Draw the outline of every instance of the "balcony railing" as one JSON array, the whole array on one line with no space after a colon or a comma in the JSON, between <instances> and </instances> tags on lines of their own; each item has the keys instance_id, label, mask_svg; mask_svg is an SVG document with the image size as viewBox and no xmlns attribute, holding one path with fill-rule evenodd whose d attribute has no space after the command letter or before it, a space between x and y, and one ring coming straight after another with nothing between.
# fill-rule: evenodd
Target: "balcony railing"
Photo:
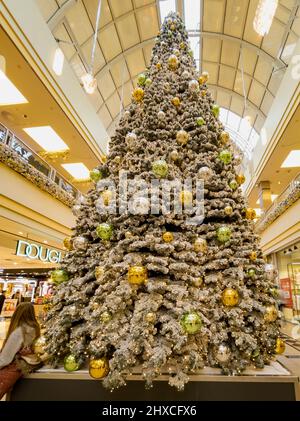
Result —
<instances>
[{"instance_id":1,"label":"balcony railing","mask_svg":"<svg viewBox=\"0 0 300 421\"><path fill-rule=\"evenodd\" d=\"M270 224L282 214L294 203L300 198L300 172L281 194L275 199L271 205L261 216L256 225L256 231L261 232L265 230Z\"/></svg>"},{"instance_id":2,"label":"balcony railing","mask_svg":"<svg viewBox=\"0 0 300 421\"><path fill-rule=\"evenodd\" d=\"M56 169L50 165L33 151L21 140L2 124L0 124L0 146L5 147L6 152L13 151L13 156L17 157L24 164L30 165L36 171L41 174L41 180L48 180L45 186L50 188L43 188L53 195L53 191L57 189L59 195L55 195L58 199L66 197L66 200L61 200L70 206L73 201L81 195L81 192L67 181L62 175L58 173ZM15 170L18 171L17 164ZM23 170L21 174L25 175ZM29 178L32 182L32 177Z\"/></svg>"}]
</instances>

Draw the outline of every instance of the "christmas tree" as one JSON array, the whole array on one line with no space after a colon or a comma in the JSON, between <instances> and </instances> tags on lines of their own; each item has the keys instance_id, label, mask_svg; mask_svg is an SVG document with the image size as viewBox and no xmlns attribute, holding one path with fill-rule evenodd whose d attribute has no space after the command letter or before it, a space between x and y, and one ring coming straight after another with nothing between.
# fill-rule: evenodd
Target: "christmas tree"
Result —
<instances>
[{"instance_id":1,"label":"christmas tree","mask_svg":"<svg viewBox=\"0 0 300 421\"><path fill-rule=\"evenodd\" d=\"M240 188L245 178L236 171L240 163L228 134L218 119L219 109L207 89L208 74L197 71L184 26L179 16L173 13L166 18L157 37L149 68L138 77L138 85L133 94L133 102L124 113L110 143L110 152L106 162L90 172L95 187L72 209L78 218L74 237L65 243L69 249L60 268L52 273L53 282L57 284L46 322L46 347L55 365L64 358L65 369L72 371L89 360L91 376L104 379L104 386L113 389L125 384L126 376L135 370L142 373L148 386L161 373L169 372L169 384L181 390L191 374L206 366L220 367L224 374L239 374L250 364L262 369L284 345L279 338L279 320L272 275L265 272L265 263L253 228L254 210L247 207ZM204 183L203 200L196 201L195 185L202 179ZM174 180L178 188L171 188L166 201L167 181L171 187ZM192 181L192 190L187 187L186 180ZM204 220L199 210L204 204Z\"/></svg>"}]
</instances>

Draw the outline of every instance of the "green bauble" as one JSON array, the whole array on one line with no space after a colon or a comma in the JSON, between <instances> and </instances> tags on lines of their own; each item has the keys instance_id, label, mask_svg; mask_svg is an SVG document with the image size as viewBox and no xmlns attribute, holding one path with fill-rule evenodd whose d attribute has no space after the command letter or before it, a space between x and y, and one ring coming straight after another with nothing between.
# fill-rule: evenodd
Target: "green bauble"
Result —
<instances>
[{"instance_id":1,"label":"green bauble","mask_svg":"<svg viewBox=\"0 0 300 421\"><path fill-rule=\"evenodd\" d=\"M256 270L254 268L250 268L247 272L248 277L252 277L251 278L255 277L256 273Z\"/></svg>"},{"instance_id":2,"label":"green bauble","mask_svg":"<svg viewBox=\"0 0 300 421\"><path fill-rule=\"evenodd\" d=\"M205 124L205 120L201 117L198 117L196 121L197 125L200 126L204 125Z\"/></svg>"},{"instance_id":3,"label":"green bauble","mask_svg":"<svg viewBox=\"0 0 300 421\"><path fill-rule=\"evenodd\" d=\"M239 186L236 180L234 179L232 179L231 181L230 179L229 186L232 190L236 190L238 187Z\"/></svg>"},{"instance_id":4,"label":"green bauble","mask_svg":"<svg viewBox=\"0 0 300 421\"><path fill-rule=\"evenodd\" d=\"M101 224L97 226L96 231L97 234L99 238L100 238L103 240L110 240L111 236L112 238L113 231L113 227L111 224L105 223L101 223Z\"/></svg>"},{"instance_id":5,"label":"green bauble","mask_svg":"<svg viewBox=\"0 0 300 421\"><path fill-rule=\"evenodd\" d=\"M138 84L144 86L145 84L145 82L147 78L145 74L143 73L142 73L138 75Z\"/></svg>"},{"instance_id":6,"label":"green bauble","mask_svg":"<svg viewBox=\"0 0 300 421\"><path fill-rule=\"evenodd\" d=\"M156 177L161 178L165 178L168 174L168 165L166 161L164 160L157 160L153 162L152 166L152 170Z\"/></svg>"},{"instance_id":7,"label":"green bauble","mask_svg":"<svg viewBox=\"0 0 300 421\"><path fill-rule=\"evenodd\" d=\"M216 118L217 116L218 118L220 111L220 109L219 105L215 104L212 106L212 112Z\"/></svg>"},{"instance_id":8,"label":"green bauble","mask_svg":"<svg viewBox=\"0 0 300 421\"><path fill-rule=\"evenodd\" d=\"M99 169L95 168L90 171L90 179L94 182L96 183L97 182L101 179L102 179L102 173Z\"/></svg>"},{"instance_id":9,"label":"green bauble","mask_svg":"<svg viewBox=\"0 0 300 421\"><path fill-rule=\"evenodd\" d=\"M152 84L152 80L149 78L148 77L145 81L145 86L150 86Z\"/></svg>"},{"instance_id":10,"label":"green bauble","mask_svg":"<svg viewBox=\"0 0 300 421\"><path fill-rule=\"evenodd\" d=\"M194 54L193 55L193 50L189 50L188 53L190 56L191 57L193 58Z\"/></svg>"},{"instance_id":11,"label":"green bauble","mask_svg":"<svg viewBox=\"0 0 300 421\"><path fill-rule=\"evenodd\" d=\"M222 226L217 229L217 237L219 241L224 243L228 241L231 237L231 230L230 228L226 226Z\"/></svg>"},{"instance_id":12,"label":"green bauble","mask_svg":"<svg viewBox=\"0 0 300 421\"><path fill-rule=\"evenodd\" d=\"M181 325L185 332L189 334L194 334L198 332L201 329L202 325L202 320L200 316L197 312L193 311L186 313L182 316L181 321Z\"/></svg>"},{"instance_id":13,"label":"green bauble","mask_svg":"<svg viewBox=\"0 0 300 421\"><path fill-rule=\"evenodd\" d=\"M75 371L79 369L79 364L76 359L74 355L70 354L69 355L65 357L64 362L64 369L69 372L71 372Z\"/></svg>"},{"instance_id":14,"label":"green bauble","mask_svg":"<svg viewBox=\"0 0 300 421\"><path fill-rule=\"evenodd\" d=\"M228 164L230 163L232 159L232 155L230 151L225 149L226 150L222 150L219 154L219 158L224 164Z\"/></svg>"},{"instance_id":15,"label":"green bauble","mask_svg":"<svg viewBox=\"0 0 300 421\"><path fill-rule=\"evenodd\" d=\"M67 271L66 271L62 269L58 269L51 272L51 278L52 282L58 285L64 282L68 281L69 277Z\"/></svg>"}]
</instances>

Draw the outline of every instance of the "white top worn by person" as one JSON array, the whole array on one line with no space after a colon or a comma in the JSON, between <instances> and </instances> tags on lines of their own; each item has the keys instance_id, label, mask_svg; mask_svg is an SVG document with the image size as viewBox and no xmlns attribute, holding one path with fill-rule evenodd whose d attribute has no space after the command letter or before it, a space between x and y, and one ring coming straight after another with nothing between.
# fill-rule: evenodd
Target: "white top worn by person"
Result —
<instances>
[{"instance_id":1,"label":"white top worn by person","mask_svg":"<svg viewBox=\"0 0 300 421\"><path fill-rule=\"evenodd\" d=\"M23 324L23 325L16 328L10 335L0 355L0 369L10 364L14 359L17 353L23 348L30 347L35 339L35 329L27 324Z\"/></svg>"}]
</instances>

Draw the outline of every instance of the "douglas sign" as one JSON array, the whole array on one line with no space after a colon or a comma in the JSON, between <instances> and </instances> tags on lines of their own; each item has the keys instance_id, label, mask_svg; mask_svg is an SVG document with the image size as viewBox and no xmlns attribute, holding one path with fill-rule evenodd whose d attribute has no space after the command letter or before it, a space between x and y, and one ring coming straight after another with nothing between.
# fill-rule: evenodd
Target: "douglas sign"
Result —
<instances>
[{"instance_id":1,"label":"douglas sign","mask_svg":"<svg viewBox=\"0 0 300 421\"><path fill-rule=\"evenodd\" d=\"M44 246L40 246L36 244L27 242L22 240L18 240L17 244L16 255L34 260L41 260L42 262L57 263L61 261L62 256L60 251L53 249L45 248Z\"/></svg>"}]
</instances>

